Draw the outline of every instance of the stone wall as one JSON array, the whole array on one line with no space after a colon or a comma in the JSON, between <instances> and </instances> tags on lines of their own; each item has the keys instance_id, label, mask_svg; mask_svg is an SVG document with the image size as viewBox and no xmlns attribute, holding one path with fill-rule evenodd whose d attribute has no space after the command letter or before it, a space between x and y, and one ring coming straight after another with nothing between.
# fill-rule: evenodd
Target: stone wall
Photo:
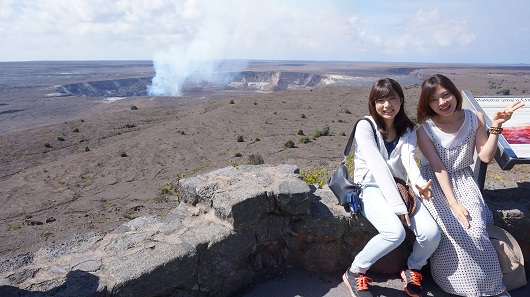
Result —
<instances>
[{"instance_id":1,"label":"stone wall","mask_svg":"<svg viewBox=\"0 0 530 297\"><path fill-rule=\"evenodd\" d=\"M108 234L92 233L77 237L67 242L43 248L36 252L0 261L0 296L225 296L229 296L262 274L287 267L296 267L315 272L334 272L346 270L353 258L377 231L361 216L352 218L339 206L329 189L316 189L301 180L296 166L290 165L268 166L251 166L227 167L203 175L181 180L180 205L165 216L142 217L130 221ZM398 248L376 263L370 270L375 272L397 274L404 264L411 248L413 237L410 233L408 239ZM517 226L528 228L528 220L521 211ZM503 227L505 215L496 210L499 225ZM528 255L528 238L524 238L525 255ZM514 234L519 241L522 234Z\"/></svg>"}]
</instances>

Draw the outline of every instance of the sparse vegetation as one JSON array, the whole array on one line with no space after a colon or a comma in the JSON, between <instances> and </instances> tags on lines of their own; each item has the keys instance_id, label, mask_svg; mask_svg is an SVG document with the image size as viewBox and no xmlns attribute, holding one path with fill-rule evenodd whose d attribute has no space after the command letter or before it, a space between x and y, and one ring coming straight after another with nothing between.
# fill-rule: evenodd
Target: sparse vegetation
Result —
<instances>
[{"instance_id":1,"label":"sparse vegetation","mask_svg":"<svg viewBox=\"0 0 530 297\"><path fill-rule=\"evenodd\" d=\"M129 128L133 128L136 127L135 124L127 123L122 126L120 127L123 129Z\"/></svg>"},{"instance_id":2,"label":"sparse vegetation","mask_svg":"<svg viewBox=\"0 0 530 297\"><path fill-rule=\"evenodd\" d=\"M186 176L183 174L177 173L176 176L175 181L170 181L166 182L164 186L159 187L155 198L154 201L158 203L163 202L170 202L172 197L175 197L175 202L178 204L180 201L180 195L181 191L180 184L180 180Z\"/></svg>"},{"instance_id":3,"label":"sparse vegetation","mask_svg":"<svg viewBox=\"0 0 530 297\"><path fill-rule=\"evenodd\" d=\"M305 144L310 142L310 138L306 136L302 137L300 137L299 140L299 142Z\"/></svg>"},{"instance_id":4,"label":"sparse vegetation","mask_svg":"<svg viewBox=\"0 0 530 297\"><path fill-rule=\"evenodd\" d=\"M323 166L319 168L311 168L307 170L300 170L301 177L307 184L318 185L320 189L326 184L331 174L331 172ZM353 176L354 167L353 154L350 154L346 159L345 165L350 175Z\"/></svg>"},{"instance_id":5,"label":"sparse vegetation","mask_svg":"<svg viewBox=\"0 0 530 297\"><path fill-rule=\"evenodd\" d=\"M229 104L235 104L234 101L235 100L230 100Z\"/></svg>"},{"instance_id":6,"label":"sparse vegetation","mask_svg":"<svg viewBox=\"0 0 530 297\"><path fill-rule=\"evenodd\" d=\"M138 110L138 107L134 105L132 105L130 109L133 110Z\"/></svg>"},{"instance_id":7,"label":"sparse vegetation","mask_svg":"<svg viewBox=\"0 0 530 297\"><path fill-rule=\"evenodd\" d=\"M291 140L289 140L284 143L284 148L286 149L290 148L294 148L295 146L294 142Z\"/></svg>"},{"instance_id":8,"label":"sparse vegetation","mask_svg":"<svg viewBox=\"0 0 530 297\"><path fill-rule=\"evenodd\" d=\"M504 182L504 179L498 174L497 174L492 178L495 180L499 182Z\"/></svg>"},{"instance_id":9,"label":"sparse vegetation","mask_svg":"<svg viewBox=\"0 0 530 297\"><path fill-rule=\"evenodd\" d=\"M20 229L22 227L19 225L14 225L8 224L7 231L12 231Z\"/></svg>"},{"instance_id":10,"label":"sparse vegetation","mask_svg":"<svg viewBox=\"0 0 530 297\"><path fill-rule=\"evenodd\" d=\"M330 130L329 126L325 126L322 130L318 130L313 134L313 138L315 139L322 136L329 136L330 132Z\"/></svg>"},{"instance_id":11,"label":"sparse vegetation","mask_svg":"<svg viewBox=\"0 0 530 297\"><path fill-rule=\"evenodd\" d=\"M122 150L119 152L119 156L122 157L127 157L128 156L125 150Z\"/></svg>"},{"instance_id":12,"label":"sparse vegetation","mask_svg":"<svg viewBox=\"0 0 530 297\"><path fill-rule=\"evenodd\" d=\"M82 181L85 186L89 186L93 184L93 183L92 179L88 176L86 175L82 175L81 178Z\"/></svg>"},{"instance_id":13,"label":"sparse vegetation","mask_svg":"<svg viewBox=\"0 0 530 297\"><path fill-rule=\"evenodd\" d=\"M313 168L312 168L308 170L300 170L301 178L304 181L308 184L313 185L318 185L319 188L322 188L327 182L330 176L330 173L326 168L322 167L317 169Z\"/></svg>"},{"instance_id":14,"label":"sparse vegetation","mask_svg":"<svg viewBox=\"0 0 530 297\"><path fill-rule=\"evenodd\" d=\"M74 128L72 132L77 133L80 131L79 128L75 127L77 128Z\"/></svg>"},{"instance_id":15,"label":"sparse vegetation","mask_svg":"<svg viewBox=\"0 0 530 297\"><path fill-rule=\"evenodd\" d=\"M4 153L6 175L38 173L35 179L4 183L5 190L17 197L14 205L30 205L33 200L51 201L59 198L45 194L62 192L63 188L76 193L82 197L72 205L77 208L109 198L109 208L94 207L84 213L74 212L67 215L77 219L66 220L53 209L48 209L44 215L40 208L31 211L37 219L44 221L48 213L61 219L45 228L32 228L35 232L28 232L23 218L6 222L3 232L16 239L4 245L14 251L37 238L48 238L45 232L58 228L67 236L76 231L85 232L88 227L98 230L111 224L121 225L125 211L130 215L163 215L176 205L175 198L169 188L164 191L166 181L175 181L175 171L180 170L188 175L204 174L225 166L232 162L233 166L255 165L264 167L265 172L269 172L268 164L292 164L298 166L307 183L325 187L327 179L342 159L341 155L351 130L351 123L365 112L364 100L368 87L341 86L302 90L253 94L253 91L237 92L229 91L189 104L183 100L157 105L157 99L138 111L131 105L142 100L133 98L108 105L101 103L101 107L117 106L100 114L98 109L86 108L67 117L55 117L43 118L51 124L29 129L21 129L39 118L29 117L19 131L6 133L0 140ZM462 87L476 94L501 96L498 92L509 88L511 97L530 93L530 82L526 69L509 70L518 75L493 73L486 74L466 72L459 67L457 72L451 74L450 69L441 69L443 73L461 76ZM493 161L488 167L487 185L489 198L496 198L499 193L515 197L528 183L530 165L517 164L512 170L503 170ZM138 187L137 180L147 178L156 179L147 189L147 195L134 195L129 199L114 200L114 192L133 191ZM415 105L422 86L417 84L403 87L408 90L406 111L415 123ZM32 95L23 88L11 94L32 105ZM17 112L13 118L18 122L36 110L28 108L26 112ZM63 97L52 100L60 101L85 102L83 97ZM116 172L135 168L140 172L116 176ZM284 143L291 138L296 149L283 149ZM131 208L142 203L146 208L137 213ZM227 101L234 105L236 100L240 101L237 107L226 107ZM240 133L244 142L234 143ZM161 195L156 200L166 203L154 203L160 189ZM117 156L122 148L125 158ZM326 133L325 125L331 137L323 137ZM351 115L343 107L352 108ZM1 128L9 131L11 124ZM15 108L4 103L5 109ZM196 94L193 98L210 95ZM50 236L48 241L56 240L55 236ZM70 226L60 227L66 221ZM144 170L146 177L139 177Z\"/></svg>"},{"instance_id":16,"label":"sparse vegetation","mask_svg":"<svg viewBox=\"0 0 530 297\"><path fill-rule=\"evenodd\" d=\"M242 135L238 135L236 141L239 142L244 142L244 139Z\"/></svg>"},{"instance_id":17,"label":"sparse vegetation","mask_svg":"<svg viewBox=\"0 0 530 297\"><path fill-rule=\"evenodd\" d=\"M352 154L350 154L346 159L345 165L349 172L350 176L353 176L354 168L354 155Z\"/></svg>"},{"instance_id":18,"label":"sparse vegetation","mask_svg":"<svg viewBox=\"0 0 530 297\"><path fill-rule=\"evenodd\" d=\"M250 155L249 155L247 163L249 165L259 165L264 164L264 161L260 154L252 154Z\"/></svg>"},{"instance_id":19,"label":"sparse vegetation","mask_svg":"<svg viewBox=\"0 0 530 297\"><path fill-rule=\"evenodd\" d=\"M351 113L347 108L343 107L339 110L339 113L351 114Z\"/></svg>"}]
</instances>

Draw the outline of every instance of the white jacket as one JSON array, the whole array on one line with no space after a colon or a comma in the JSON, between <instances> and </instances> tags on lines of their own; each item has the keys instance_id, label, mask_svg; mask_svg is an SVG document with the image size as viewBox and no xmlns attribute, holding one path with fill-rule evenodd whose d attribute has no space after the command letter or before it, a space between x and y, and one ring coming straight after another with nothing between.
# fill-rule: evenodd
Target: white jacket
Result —
<instances>
[{"instance_id":1,"label":"white jacket","mask_svg":"<svg viewBox=\"0 0 530 297\"><path fill-rule=\"evenodd\" d=\"M377 126L371 116L366 117L373 122L376 132L376 138L370 125L367 121L360 121L357 126L354 139L355 146L354 161L355 166L354 175L354 181L364 183L376 183L381 190L388 204L395 214L399 215L408 213L406 207L398 191L393 178L395 176L407 181L407 172L414 192L419 195L418 191L414 185L416 184L422 186L428 182L421 176L418 166L414 158L414 154L416 146L416 132L409 130L400 138L396 147L389 157L385 147L382 134L377 130ZM379 150L376 144L376 139L379 144Z\"/></svg>"}]
</instances>

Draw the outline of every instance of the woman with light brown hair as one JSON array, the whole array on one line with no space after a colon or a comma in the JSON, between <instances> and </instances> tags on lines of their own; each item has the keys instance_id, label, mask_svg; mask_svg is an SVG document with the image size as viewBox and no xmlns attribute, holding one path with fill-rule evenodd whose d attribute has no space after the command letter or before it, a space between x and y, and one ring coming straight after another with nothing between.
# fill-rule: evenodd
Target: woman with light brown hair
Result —
<instances>
[{"instance_id":1,"label":"woman with light brown hair","mask_svg":"<svg viewBox=\"0 0 530 297\"><path fill-rule=\"evenodd\" d=\"M473 173L471 166L474 162L475 150L481 161L488 163L492 160L496 151L499 134L502 133L502 124L510 119L514 111L523 106L522 102L516 101L494 115L488 135L484 117L481 113L462 108L462 95L450 79L438 73L423 81L417 112L417 120L421 124L417 131L417 140L422 156L420 172L424 178L433 180L432 187L434 199L422 201L436 221L442 233L442 238L438 247L430 259L431 271L435 282L446 292L461 296L510 296L502 282L502 274L495 249L491 243L485 225L494 223L492 214L484 200Z\"/></svg>"}]
</instances>

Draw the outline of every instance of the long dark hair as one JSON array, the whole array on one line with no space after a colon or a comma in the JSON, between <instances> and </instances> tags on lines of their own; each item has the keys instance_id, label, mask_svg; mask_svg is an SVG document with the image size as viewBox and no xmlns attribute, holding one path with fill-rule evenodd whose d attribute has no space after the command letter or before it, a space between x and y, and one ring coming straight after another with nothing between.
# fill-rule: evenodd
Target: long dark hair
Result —
<instances>
[{"instance_id":1,"label":"long dark hair","mask_svg":"<svg viewBox=\"0 0 530 297\"><path fill-rule=\"evenodd\" d=\"M399 111L394 119L394 126L396 130L396 134L400 137L404 135L407 129L414 130L414 124L408 117L405 112L404 103L404 93L399 83L391 78L384 78L376 81L372 87L370 92L368 106L369 112L373 119L374 119L379 130L382 134L386 134L388 132L388 128L382 117L376 112L375 103L377 99L387 97L394 92L399 96L401 102Z\"/></svg>"},{"instance_id":2,"label":"long dark hair","mask_svg":"<svg viewBox=\"0 0 530 297\"><path fill-rule=\"evenodd\" d=\"M455 97L457 102L456 111L461 110L463 101L462 95L458 89L450 79L443 75L439 74L435 74L430 77L423 82L417 110L417 119L419 123L422 123L436 114L430 106L431 99L437 88L440 86L444 88Z\"/></svg>"}]
</instances>

